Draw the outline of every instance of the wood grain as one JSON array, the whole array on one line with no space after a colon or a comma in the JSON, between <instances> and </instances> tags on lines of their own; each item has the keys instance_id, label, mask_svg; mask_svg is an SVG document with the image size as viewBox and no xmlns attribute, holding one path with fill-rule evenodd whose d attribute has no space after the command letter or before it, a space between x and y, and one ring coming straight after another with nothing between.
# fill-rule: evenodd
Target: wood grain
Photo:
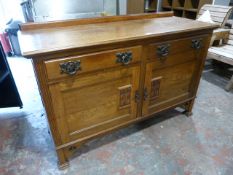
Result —
<instances>
[{"instance_id":1,"label":"wood grain","mask_svg":"<svg viewBox=\"0 0 233 175\"><path fill-rule=\"evenodd\" d=\"M217 46L212 46L208 51L208 58L214 59L225 63L228 64L233 65L233 25L232 28L227 36L229 37L227 39L225 35L222 36L222 39L226 39L228 41L225 44ZM218 38L221 39L221 36Z\"/></svg>"},{"instance_id":2,"label":"wood grain","mask_svg":"<svg viewBox=\"0 0 233 175\"><path fill-rule=\"evenodd\" d=\"M50 92L52 97L55 114L59 119L60 126L64 125L62 131L63 144L97 132L98 131L114 126L132 119L136 117L137 105L134 98L134 95L139 86L139 81L138 77L140 73L140 67L138 66L130 67L103 72L95 73L91 75L81 75L72 80L69 80L55 84L50 86ZM119 89L125 86L131 86L130 103L127 108L120 108L120 103Z\"/></svg>"},{"instance_id":3,"label":"wood grain","mask_svg":"<svg viewBox=\"0 0 233 175\"><path fill-rule=\"evenodd\" d=\"M68 57L45 61L45 65L48 78L50 80L69 77L71 76L65 73L61 74L61 70L59 66L62 63L71 61L75 61L80 60L81 70L78 71L76 75L72 76L78 76L81 74L88 72L100 70L108 68L117 67L123 65L121 63L117 63L117 59L116 54L119 53L132 52L132 60L130 64L138 63L137 62L141 61L141 55L142 51L141 50L141 46L137 46L135 47L124 48L122 49L110 50L102 52L95 53L84 55L80 55L72 57Z\"/></svg>"},{"instance_id":4,"label":"wood grain","mask_svg":"<svg viewBox=\"0 0 233 175\"><path fill-rule=\"evenodd\" d=\"M68 163L68 161L78 147L91 139L113 131L148 118L157 113L164 110L173 108L179 105L184 105L186 110L191 112L198 86L202 69L209 45L212 32L217 26L205 23L188 20L174 17L151 19L144 19L144 14L141 20L132 20L132 19L115 22L110 22L110 17L106 23L86 24L37 30L26 30L21 33L21 46L24 42L30 45L23 48L27 48L26 56L32 56L34 66L40 90L46 110L50 127L55 144L60 166L65 167ZM81 69L74 75L63 74L60 68L60 63L78 60L81 61ZM132 61L127 65L116 63L116 55L118 52L132 52ZM161 59L157 54L157 48L164 44L169 44L169 52L165 59ZM191 44L193 39L201 39L202 44L200 49L194 49Z\"/></svg>"},{"instance_id":5,"label":"wood grain","mask_svg":"<svg viewBox=\"0 0 233 175\"><path fill-rule=\"evenodd\" d=\"M222 27L224 28L225 25L233 9L233 7L229 6L213 5L207 4L203 6L200 10L197 17L198 18L205 12L208 10L210 12L211 18L214 22L218 24Z\"/></svg>"},{"instance_id":6,"label":"wood grain","mask_svg":"<svg viewBox=\"0 0 233 175\"><path fill-rule=\"evenodd\" d=\"M210 59L214 59L230 65L233 65L233 25L231 30L230 28L230 32L224 35L224 32L223 34L218 36L218 39L223 39L221 40L225 41L223 45L215 46L209 48L208 53L208 58ZM230 91L233 87L233 74L230 80L226 86L225 89L226 91Z\"/></svg>"},{"instance_id":7,"label":"wood grain","mask_svg":"<svg viewBox=\"0 0 233 175\"><path fill-rule=\"evenodd\" d=\"M178 34L184 32L184 31L189 32L200 30L209 29L213 29L219 27L216 25L195 21L187 19L175 17L162 17L164 18L145 19L103 23L83 25L55 28L23 31L19 34L19 38L22 52L23 56L28 57L39 56L55 53L59 51L68 52L72 50L80 48L85 49L88 47L94 46L96 47L100 45L121 42L127 42L140 39L147 39L151 37L161 36L165 36L173 34Z\"/></svg>"},{"instance_id":8,"label":"wood grain","mask_svg":"<svg viewBox=\"0 0 233 175\"><path fill-rule=\"evenodd\" d=\"M64 27L73 26L90 24L105 23L112 22L127 21L132 20L147 19L165 17L169 17L173 16L173 12L165 12L149 13L149 14L140 12L142 13L138 14L125 15L115 16L108 16L102 17L88 18L80 19L66 20L56 21L35 23L26 23L20 24L20 27L21 31L31 30L44 29L51 28Z\"/></svg>"},{"instance_id":9,"label":"wood grain","mask_svg":"<svg viewBox=\"0 0 233 175\"><path fill-rule=\"evenodd\" d=\"M147 64L147 69L145 83L145 88L147 88L149 93L150 91L151 93L151 81L154 79L159 77L161 79L159 96L158 97L154 99L153 96L151 97L152 94L149 94L149 98L144 102L143 109L143 116L151 115L151 114L155 113L160 109L169 106L172 101L181 100L182 100L186 99L189 95L189 86L192 80L192 76L194 71L195 64L194 60L190 62L186 63L171 67L172 68L167 68L159 70L156 69L156 66L154 66L153 62Z\"/></svg>"}]
</instances>

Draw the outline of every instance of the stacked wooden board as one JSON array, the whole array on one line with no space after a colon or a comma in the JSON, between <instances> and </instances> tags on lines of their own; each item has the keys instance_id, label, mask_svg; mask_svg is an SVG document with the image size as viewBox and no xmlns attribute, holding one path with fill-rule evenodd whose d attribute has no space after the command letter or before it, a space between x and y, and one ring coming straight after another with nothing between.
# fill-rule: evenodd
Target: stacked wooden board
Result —
<instances>
[{"instance_id":1,"label":"stacked wooden board","mask_svg":"<svg viewBox=\"0 0 233 175\"><path fill-rule=\"evenodd\" d=\"M192 19L196 19L199 9L205 4L212 4L212 0L163 0L162 5L163 10L166 11L174 11L174 15L176 16L189 18Z\"/></svg>"},{"instance_id":2,"label":"stacked wooden board","mask_svg":"<svg viewBox=\"0 0 233 175\"><path fill-rule=\"evenodd\" d=\"M211 19L216 23L220 25L222 27L224 27L227 21L228 20L233 8L232 6L228 6L214 5L207 4L203 6L200 10L198 14L197 18L201 16L202 14L208 10L209 11L211 15Z\"/></svg>"},{"instance_id":3,"label":"stacked wooden board","mask_svg":"<svg viewBox=\"0 0 233 175\"><path fill-rule=\"evenodd\" d=\"M224 45L216 46L212 46L214 47L209 48L208 55L209 58L217 60L233 66L233 25L232 28L231 28L227 43ZM233 88L233 75L230 81L226 87L227 92L228 91Z\"/></svg>"}]
</instances>

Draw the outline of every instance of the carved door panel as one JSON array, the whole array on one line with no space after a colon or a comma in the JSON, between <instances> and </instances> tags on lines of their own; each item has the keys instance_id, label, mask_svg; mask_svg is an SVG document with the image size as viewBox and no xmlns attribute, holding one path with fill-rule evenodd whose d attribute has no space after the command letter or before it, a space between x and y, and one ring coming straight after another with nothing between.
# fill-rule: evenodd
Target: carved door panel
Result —
<instances>
[{"instance_id":1,"label":"carved door panel","mask_svg":"<svg viewBox=\"0 0 233 175\"><path fill-rule=\"evenodd\" d=\"M156 68L156 63L154 62L148 63L146 67L146 73L144 91L144 99L142 112L144 116L152 114L173 105L192 96L190 89L195 72L195 67L196 63L195 61L192 61L162 69Z\"/></svg>"},{"instance_id":2,"label":"carved door panel","mask_svg":"<svg viewBox=\"0 0 233 175\"><path fill-rule=\"evenodd\" d=\"M56 116L60 131L59 131L63 141L65 143L78 139L100 133L111 129L118 126L123 125L137 117L137 104L135 100L135 94L138 90L139 86L140 66L135 66L131 67L127 66L127 67L115 70L103 71L76 76L76 78L71 78L53 85L50 85L50 91L52 98L53 109Z\"/></svg>"}]
</instances>

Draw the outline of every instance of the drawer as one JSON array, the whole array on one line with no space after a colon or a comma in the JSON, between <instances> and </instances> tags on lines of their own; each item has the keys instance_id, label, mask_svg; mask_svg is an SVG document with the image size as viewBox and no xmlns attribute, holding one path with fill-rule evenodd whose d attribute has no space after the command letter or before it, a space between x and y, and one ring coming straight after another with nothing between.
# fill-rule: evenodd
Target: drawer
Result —
<instances>
[{"instance_id":1,"label":"drawer","mask_svg":"<svg viewBox=\"0 0 233 175\"><path fill-rule=\"evenodd\" d=\"M151 61L155 61L155 67L160 68L174 65L179 64L196 59L197 59L199 54L203 49L203 47L207 44L208 40L208 38L204 36L205 37L201 36L203 37L189 38L183 39L170 41L162 43L150 44L147 49L148 49L147 56L147 60Z\"/></svg>"},{"instance_id":2,"label":"drawer","mask_svg":"<svg viewBox=\"0 0 233 175\"><path fill-rule=\"evenodd\" d=\"M108 68L120 66L126 66L140 61L141 59L141 50L142 50L141 46L134 46L136 47L132 47L101 52L84 55L69 57L57 59L53 60L45 61L45 65L47 73L48 79L51 80L59 78L61 78L69 76L73 76L92 71L95 71Z\"/></svg>"}]
</instances>

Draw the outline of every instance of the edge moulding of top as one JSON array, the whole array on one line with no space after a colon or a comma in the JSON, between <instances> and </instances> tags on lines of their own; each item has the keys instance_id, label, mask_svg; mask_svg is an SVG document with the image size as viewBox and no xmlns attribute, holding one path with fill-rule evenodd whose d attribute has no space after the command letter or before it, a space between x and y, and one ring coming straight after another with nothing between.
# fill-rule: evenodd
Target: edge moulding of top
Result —
<instances>
[{"instance_id":1,"label":"edge moulding of top","mask_svg":"<svg viewBox=\"0 0 233 175\"><path fill-rule=\"evenodd\" d=\"M169 17L174 16L174 14L171 10L171 12L166 12L148 13L136 14L130 15L110 16L100 17L90 18L76 19L68 20L52 21L48 22L30 23L24 23L20 24L20 30L23 31L31 30L44 29L52 28L57 27L63 27L79 25L91 24L102 23L110 22L125 21L129 20L148 19L154 18Z\"/></svg>"}]
</instances>

